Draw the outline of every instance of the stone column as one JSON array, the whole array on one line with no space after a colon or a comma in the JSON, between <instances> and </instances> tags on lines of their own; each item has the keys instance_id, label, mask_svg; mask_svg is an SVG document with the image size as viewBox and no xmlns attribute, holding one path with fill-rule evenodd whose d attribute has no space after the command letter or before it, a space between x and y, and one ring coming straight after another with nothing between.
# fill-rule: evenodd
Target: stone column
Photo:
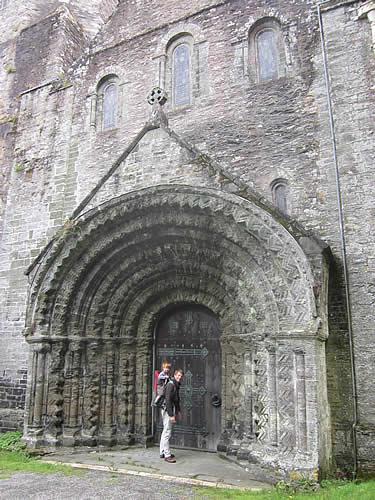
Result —
<instances>
[{"instance_id":1,"label":"stone column","mask_svg":"<svg viewBox=\"0 0 375 500\"><path fill-rule=\"evenodd\" d=\"M29 447L36 447L44 445L44 433L45 427L44 416L46 412L46 399L47 393L46 389L47 383L47 372L46 368L48 363L47 356L50 351L50 344L45 341L41 340L31 344L32 355L31 366L31 379L29 393L28 417L25 434L25 440Z\"/></svg>"},{"instance_id":2,"label":"stone column","mask_svg":"<svg viewBox=\"0 0 375 500\"><path fill-rule=\"evenodd\" d=\"M90 127L92 127L95 129L97 125L97 105L98 97L96 93L89 97L90 101Z\"/></svg>"},{"instance_id":3,"label":"stone column","mask_svg":"<svg viewBox=\"0 0 375 500\"><path fill-rule=\"evenodd\" d=\"M278 428L277 421L278 423L277 412L277 388L276 365L276 351L275 347L269 347L268 350L268 381L269 403L269 444L277 447L278 441Z\"/></svg>"},{"instance_id":4,"label":"stone column","mask_svg":"<svg viewBox=\"0 0 375 500\"><path fill-rule=\"evenodd\" d=\"M113 445L116 440L116 427L114 419L114 402L115 392L114 388L117 369L116 342L112 341L107 341L105 346L104 357L104 364L103 368L101 390L102 388L101 415L101 422L100 443L109 446Z\"/></svg>"},{"instance_id":5,"label":"stone column","mask_svg":"<svg viewBox=\"0 0 375 500\"><path fill-rule=\"evenodd\" d=\"M66 389L65 394L67 399L65 407L66 411L64 426L63 444L66 446L71 446L77 444L77 438L79 441L79 436L81 429L81 415L80 411L82 370L82 356L83 346L82 342L77 340L70 343L67 363L68 363L66 374Z\"/></svg>"},{"instance_id":6,"label":"stone column","mask_svg":"<svg viewBox=\"0 0 375 500\"><path fill-rule=\"evenodd\" d=\"M136 391L135 414L135 427L136 439L140 442L146 444L150 438L152 440L151 432L152 424L151 397L150 388L152 381L152 337L142 337L137 340L136 374Z\"/></svg>"},{"instance_id":7,"label":"stone column","mask_svg":"<svg viewBox=\"0 0 375 500\"><path fill-rule=\"evenodd\" d=\"M370 24L372 32L372 47L375 54L375 0L368 0L368 1L361 5L358 10L358 17L361 19L368 17L367 18Z\"/></svg>"},{"instance_id":8,"label":"stone column","mask_svg":"<svg viewBox=\"0 0 375 500\"><path fill-rule=\"evenodd\" d=\"M307 419L306 396L306 385L305 362L305 355L302 349L294 350L295 381L296 413L296 424L297 442L298 450L303 452L307 451Z\"/></svg>"},{"instance_id":9,"label":"stone column","mask_svg":"<svg viewBox=\"0 0 375 500\"><path fill-rule=\"evenodd\" d=\"M63 414L64 392L64 382L65 384L64 372L65 354L67 347L67 343L64 341L59 341L52 344L48 374L48 387L47 410L48 419L46 432L45 435L47 444L54 446L60 444L60 439L62 434Z\"/></svg>"},{"instance_id":10,"label":"stone column","mask_svg":"<svg viewBox=\"0 0 375 500\"><path fill-rule=\"evenodd\" d=\"M157 58L158 68L158 85L160 88L165 89L166 87L166 70L167 56L165 55L161 55L161 56Z\"/></svg>"},{"instance_id":11,"label":"stone column","mask_svg":"<svg viewBox=\"0 0 375 500\"><path fill-rule=\"evenodd\" d=\"M86 349L87 356L86 375L86 382L84 392L83 423L82 424L82 444L89 446L93 446L97 445L99 424L100 404L100 384L101 358L101 345L99 341L88 341Z\"/></svg>"},{"instance_id":12,"label":"stone column","mask_svg":"<svg viewBox=\"0 0 375 500\"><path fill-rule=\"evenodd\" d=\"M234 356L233 348L232 348L230 340L226 336L227 329L223 326L223 330L221 338L222 358L222 411L221 415L222 423L222 434L221 434L217 449L222 452L228 452L228 446L230 442L230 438L232 431L233 422L232 417L233 396L232 385L232 372L231 368L233 364Z\"/></svg>"},{"instance_id":13,"label":"stone column","mask_svg":"<svg viewBox=\"0 0 375 500\"><path fill-rule=\"evenodd\" d=\"M238 459L243 460L247 460L249 457L249 453L251 445L255 438L253 420L254 390L255 381L253 351L248 348L243 355L244 377L244 409L243 436L241 444L237 454Z\"/></svg>"},{"instance_id":14,"label":"stone column","mask_svg":"<svg viewBox=\"0 0 375 500\"><path fill-rule=\"evenodd\" d=\"M125 337L120 340L119 351L118 386L118 442L122 444L130 444L134 442L135 408L135 380L136 370L135 362L136 358L135 349L135 340L130 337Z\"/></svg>"},{"instance_id":15,"label":"stone column","mask_svg":"<svg viewBox=\"0 0 375 500\"><path fill-rule=\"evenodd\" d=\"M279 432L278 441L279 449L281 453L287 454L296 449L296 431L295 410L296 406L295 401L294 374L293 354L292 347L289 342L284 342L280 341L278 344L276 364L277 362L277 380L278 388L277 401L279 424Z\"/></svg>"}]
</instances>

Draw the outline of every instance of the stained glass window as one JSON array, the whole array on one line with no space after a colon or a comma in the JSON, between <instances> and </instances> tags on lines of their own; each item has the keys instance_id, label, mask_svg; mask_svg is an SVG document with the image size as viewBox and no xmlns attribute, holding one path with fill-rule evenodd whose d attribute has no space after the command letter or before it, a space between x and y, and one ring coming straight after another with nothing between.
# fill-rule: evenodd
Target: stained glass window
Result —
<instances>
[{"instance_id":1,"label":"stained glass window","mask_svg":"<svg viewBox=\"0 0 375 500\"><path fill-rule=\"evenodd\" d=\"M116 118L117 114L117 85L114 83L110 83L104 88L103 93L103 130L111 129L116 127L117 122Z\"/></svg>"},{"instance_id":2,"label":"stained glass window","mask_svg":"<svg viewBox=\"0 0 375 500\"><path fill-rule=\"evenodd\" d=\"M190 48L188 44L180 44L175 49L173 53L173 102L175 106L180 106L190 104L191 100L191 91L190 58Z\"/></svg>"},{"instance_id":3,"label":"stained glass window","mask_svg":"<svg viewBox=\"0 0 375 500\"><path fill-rule=\"evenodd\" d=\"M256 37L257 58L259 81L264 81L276 79L279 77L277 37L276 31L269 29L260 32Z\"/></svg>"}]
</instances>

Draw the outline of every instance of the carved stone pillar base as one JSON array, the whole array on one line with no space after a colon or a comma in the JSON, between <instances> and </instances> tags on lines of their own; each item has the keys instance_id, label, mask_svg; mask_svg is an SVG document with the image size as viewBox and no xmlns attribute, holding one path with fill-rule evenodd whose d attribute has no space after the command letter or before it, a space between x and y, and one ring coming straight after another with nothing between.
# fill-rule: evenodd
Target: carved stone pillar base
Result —
<instances>
[{"instance_id":1,"label":"carved stone pillar base","mask_svg":"<svg viewBox=\"0 0 375 500\"><path fill-rule=\"evenodd\" d=\"M46 433L44 437L45 446L51 447L51 448L55 449L60 446L62 445L62 436L56 437L58 436L48 434Z\"/></svg>"},{"instance_id":2,"label":"carved stone pillar base","mask_svg":"<svg viewBox=\"0 0 375 500\"><path fill-rule=\"evenodd\" d=\"M63 446L76 446L81 444L81 427L72 427L64 426L64 431L62 439L62 442Z\"/></svg>"},{"instance_id":3,"label":"carved stone pillar base","mask_svg":"<svg viewBox=\"0 0 375 500\"><path fill-rule=\"evenodd\" d=\"M45 438L44 433L42 428L38 427L39 428L35 428L28 426L27 431L24 435L22 439L25 444L26 444L28 448L33 449L39 448L45 446Z\"/></svg>"},{"instance_id":4,"label":"carved stone pillar base","mask_svg":"<svg viewBox=\"0 0 375 500\"><path fill-rule=\"evenodd\" d=\"M117 444L122 445L131 445L135 443L135 437L133 433L129 431L121 431L117 430Z\"/></svg>"},{"instance_id":5,"label":"carved stone pillar base","mask_svg":"<svg viewBox=\"0 0 375 500\"><path fill-rule=\"evenodd\" d=\"M116 433L117 429L116 426L112 425L107 425L102 428L98 437L98 444L108 446L112 446L116 444L117 442L117 438Z\"/></svg>"}]
</instances>

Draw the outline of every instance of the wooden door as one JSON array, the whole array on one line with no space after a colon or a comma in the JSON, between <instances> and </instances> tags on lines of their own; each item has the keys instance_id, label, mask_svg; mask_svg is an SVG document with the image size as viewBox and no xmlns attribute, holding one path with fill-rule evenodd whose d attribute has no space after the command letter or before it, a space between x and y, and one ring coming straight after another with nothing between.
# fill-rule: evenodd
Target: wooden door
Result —
<instances>
[{"instance_id":1,"label":"wooden door","mask_svg":"<svg viewBox=\"0 0 375 500\"><path fill-rule=\"evenodd\" d=\"M183 368L185 375L180 390L182 406L182 420L174 426L173 435L171 442L173 446L215 451L221 433L221 363L220 330L219 322L215 315L207 309L194 305L185 305L174 309L166 314L159 323L156 334L156 364L155 369L160 369L162 361L167 360L172 363L172 374L174 369ZM155 440L159 441L162 428L160 414L156 411Z\"/></svg>"}]
</instances>

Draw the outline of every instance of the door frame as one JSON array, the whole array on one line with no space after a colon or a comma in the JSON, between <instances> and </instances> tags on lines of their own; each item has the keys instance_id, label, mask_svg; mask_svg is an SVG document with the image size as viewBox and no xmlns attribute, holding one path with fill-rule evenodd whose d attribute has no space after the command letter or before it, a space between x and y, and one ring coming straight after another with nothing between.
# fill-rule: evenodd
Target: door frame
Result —
<instances>
[{"instance_id":1,"label":"door frame","mask_svg":"<svg viewBox=\"0 0 375 500\"><path fill-rule=\"evenodd\" d=\"M155 316L155 320L153 328L152 337L152 379L150 400L152 400L153 394L153 387L155 370L157 369L156 364L157 336L158 327L163 319L170 313L181 308L189 306L207 311L212 315L215 316L220 326L220 331L218 341L220 346L221 362L221 398L222 402L220 414L220 424L218 444L216 450L210 450L200 449L199 451L211 453L217 453L222 437L224 429L223 425L225 421L224 416L225 412L224 395L224 376L226 369L223 362L222 335L223 335L222 322L220 316L210 308L203 304L191 301L180 301L182 302L171 303L162 308ZM158 410L153 405L151 408L151 435L155 444L156 427L155 424L155 418ZM183 447L175 445L173 446L176 448L197 450L198 449L184 446Z\"/></svg>"}]
</instances>

